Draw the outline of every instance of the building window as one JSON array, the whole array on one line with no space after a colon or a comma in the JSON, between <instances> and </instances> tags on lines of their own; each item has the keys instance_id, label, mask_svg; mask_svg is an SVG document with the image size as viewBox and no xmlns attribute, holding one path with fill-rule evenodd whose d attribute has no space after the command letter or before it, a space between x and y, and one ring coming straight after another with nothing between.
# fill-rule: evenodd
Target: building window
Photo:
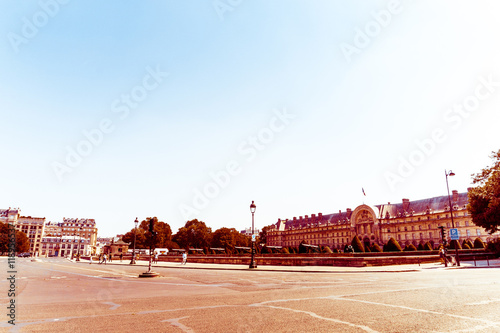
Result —
<instances>
[{"instance_id":1,"label":"building window","mask_svg":"<svg viewBox=\"0 0 500 333\"><path fill-rule=\"evenodd\" d=\"M467 237L471 237L471 233L470 230L466 230L467 236Z\"/></svg>"},{"instance_id":2,"label":"building window","mask_svg":"<svg viewBox=\"0 0 500 333\"><path fill-rule=\"evenodd\" d=\"M476 229L476 233L478 237L479 236L481 235L481 230L480 229Z\"/></svg>"},{"instance_id":3,"label":"building window","mask_svg":"<svg viewBox=\"0 0 500 333\"><path fill-rule=\"evenodd\" d=\"M465 226L468 227L469 225L469 221L465 221Z\"/></svg>"},{"instance_id":4,"label":"building window","mask_svg":"<svg viewBox=\"0 0 500 333\"><path fill-rule=\"evenodd\" d=\"M433 237L433 236L432 232L429 232L429 238L432 239Z\"/></svg>"},{"instance_id":5,"label":"building window","mask_svg":"<svg viewBox=\"0 0 500 333\"><path fill-rule=\"evenodd\" d=\"M456 225L458 227L460 227L460 222L457 222Z\"/></svg>"}]
</instances>

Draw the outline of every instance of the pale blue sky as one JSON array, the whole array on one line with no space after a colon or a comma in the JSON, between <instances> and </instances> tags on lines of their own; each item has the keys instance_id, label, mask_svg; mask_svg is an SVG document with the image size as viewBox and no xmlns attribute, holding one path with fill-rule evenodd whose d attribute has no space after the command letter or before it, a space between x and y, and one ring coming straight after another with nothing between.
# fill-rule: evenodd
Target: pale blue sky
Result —
<instances>
[{"instance_id":1,"label":"pale blue sky","mask_svg":"<svg viewBox=\"0 0 500 333\"><path fill-rule=\"evenodd\" d=\"M250 201L257 202L256 227L260 228L284 218L345 210L363 203L378 204L446 195L445 169L452 169L457 175L450 179L450 188L465 191L470 185L471 175L490 163L489 152L499 149L498 131L500 98L499 4L494 1L336 1L302 0L220 2L233 9L218 14L213 1L19 1L7 0L0 2L0 108L2 123L0 145L5 158L1 168L1 207L20 207L24 215L43 216L52 221L61 221L63 217L95 218L102 237L130 231L135 217L155 216L171 225L174 232L188 219L199 218L214 230L224 226L240 230L251 226ZM68 150L89 149L80 160L68 166ZM93 131L103 125L107 131L90 144L84 133ZM221 178L218 186L211 177L229 166L234 174ZM453 111L454 105L465 103L471 111ZM435 131L439 142L422 146L416 142L429 142ZM206 189L211 197L203 201L195 194ZM412 159L410 172L400 165ZM252 138L261 135L253 149ZM289 114L283 121L276 114ZM135 95L128 105L126 95Z\"/></svg>"}]
</instances>

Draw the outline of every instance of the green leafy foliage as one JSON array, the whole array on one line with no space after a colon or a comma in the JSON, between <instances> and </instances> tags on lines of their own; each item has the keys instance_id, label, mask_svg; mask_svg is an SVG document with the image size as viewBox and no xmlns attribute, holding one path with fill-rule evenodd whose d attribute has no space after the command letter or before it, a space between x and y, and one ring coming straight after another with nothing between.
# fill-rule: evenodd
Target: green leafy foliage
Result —
<instances>
[{"instance_id":1,"label":"green leafy foliage","mask_svg":"<svg viewBox=\"0 0 500 333\"><path fill-rule=\"evenodd\" d=\"M371 252L383 252L379 245L376 243L374 243L371 247Z\"/></svg>"},{"instance_id":2,"label":"green leafy foliage","mask_svg":"<svg viewBox=\"0 0 500 333\"><path fill-rule=\"evenodd\" d=\"M217 248L223 248L230 249L232 252L236 246L241 247L246 247L250 246L250 239L239 232L234 228L227 228L223 227L213 232L212 237L211 246Z\"/></svg>"},{"instance_id":3,"label":"green leafy foliage","mask_svg":"<svg viewBox=\"0 0 500 333\"><path fill-rule=\"evenodd\" d=\"M388 242L384 245L384 252L398 252L402 251L402 249L399 243L392 237L391 237Z\"/></svg>"},{"instance_id":4,"label":"green leafy foliage","mask_svg":"<svg viewBox=\"0 0 500 333\"><path fill-rule=\"evenodd\" d=\"M211 228L207 227L205 223L196 219L185 222L185 226L179 229L177 233L173 236L173 240L183 248L202 248L210 246L211 242L212 234Z\"/></svg>"},{"instance_id":5,"label":"green leafy foliage","mask_svg":"<svg viewBox=\"0 0 500 333\"><path fill-rule=\"evenodd\" d=\"M469 202L467 208L471 215L473 223L485 229L490 234L500 230L500 150L497 152L492 152L493 165L485 168L479 173L473 175L473 184L478 185L470 190L468 194L468 200Z\"/></svg>"},{"instance_id":6,"label":"green leafy foliage","mask_svg":"<svg viewBox=\"0 0 500 333\"><path fill-rule=\"evenodd\" d=\"M15 231L16 252L21 253L30 252L30 243L28 238L24 232L19 231ZM7 223L0 222L0 252L5 253L9 252L9 227Z\"/></svg>"},{"instance_id":7,"label":"green leafy foliage","mask_svg":"<svg viewBox=\"0 0 500 333\"><path fill-rule=\"evenodd\" d=\"M326 253L329 254L333 253L329 246L325 246L322 250L322 253Z\"/></svg>"},{"instance_id":8,"label":"green leafy foliage","mask_svg":"<svg viewBox=\"0 0 500 333\"><path fill-rule=\"evenodd\" d=\"M474 240L474 249L484 249L485 247L485 245L483 241L478 237Z\"/></svg>"},{"instance_id":9,"label":"green leafy foliage","mask_svg":"<svg viewBox=\"0 0 500 333\"><path fill-rule=\"evenodd\" d=\"M406 246L405 247L404 251L417 251L417 248L412 244L410 244Z\"/></svg>"},{"instance_id":10,"label":"green leafy foliage","mask_svg":"<svg viewBox=\"0 0 500 333\"><path fill-rule=\"evenodd\" d=\"M361 252L361 253L365 252L364 246L360 240L357 235L352 239L351 244L355 252Z\"/></svg>"}]
</instances>

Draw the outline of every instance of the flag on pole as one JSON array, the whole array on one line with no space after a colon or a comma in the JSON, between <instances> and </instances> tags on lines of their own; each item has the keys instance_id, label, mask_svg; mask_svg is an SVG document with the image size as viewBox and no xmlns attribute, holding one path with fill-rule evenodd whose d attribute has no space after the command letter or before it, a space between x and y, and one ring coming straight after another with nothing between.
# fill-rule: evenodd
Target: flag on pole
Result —
<instances>
[{"instance_id":1,"label":"flag on pole","mask_svg":"<svg viewBox=\"0 0 500 333\"><path fill-rule=\"evenodd\" d=\"M366 196L364 189L363 187L362 189L363 195Z\"/></svg>"}]
</instances>

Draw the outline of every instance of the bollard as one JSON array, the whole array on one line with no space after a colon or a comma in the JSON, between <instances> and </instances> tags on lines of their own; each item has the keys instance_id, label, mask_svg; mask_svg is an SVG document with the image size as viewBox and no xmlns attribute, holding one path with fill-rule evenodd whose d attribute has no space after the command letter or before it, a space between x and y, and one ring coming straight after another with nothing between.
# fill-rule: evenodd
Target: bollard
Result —
<instances>
[{"instance_id":1,"label":"bollard","mask_svg":"<svg viewBox=\"0 0 500 333\"><path fill-rule=\"evenodd\" d=\"M473 255L474 265L475 266L477 266L476 261L475 255L474 257Z\"/></svg>"},{"instance_id":2,"label":"bollard","mask_svg":"<svg viewBox=\"0 0 500 333\"><path fill-rule=\"evenodd\" d=\"M490 266L489 262L489 258L487 255L487 266L489 267Z\"/></svg>"}]
</instances>

